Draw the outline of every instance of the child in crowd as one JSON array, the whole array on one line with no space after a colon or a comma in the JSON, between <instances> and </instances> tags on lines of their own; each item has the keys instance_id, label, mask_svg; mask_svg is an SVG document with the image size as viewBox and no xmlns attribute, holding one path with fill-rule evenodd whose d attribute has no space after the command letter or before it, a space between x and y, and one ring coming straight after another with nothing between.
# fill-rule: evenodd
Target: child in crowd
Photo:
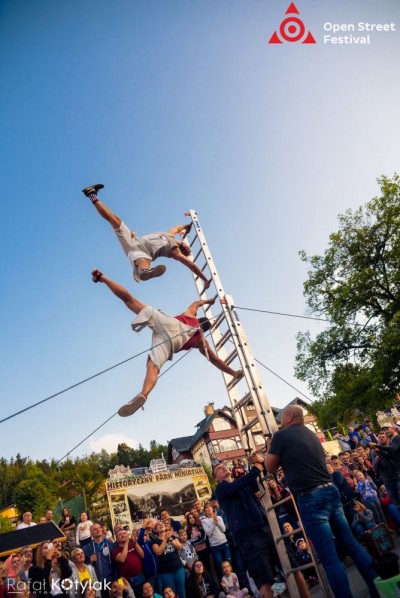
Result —
<instances>
[{"instance_id":1,"label":"child in crowd","mask_svg":"<svg viewBox=\"0 0 400 598\"><path fill-rule=\"evenodd\" d=\"M357 500L353 500L353 507L354 513L353 520L351 526L355 536L358 537L366 531L372 527L376 525L372 511L365 506L364 504Z\"/></svg>"},{"instance_id":2,"label":"child in crowd","mask_svg":"<svg viewBox=\"0 0 400 598\"><path fill-rule=\"evenodd\" d=\"M186 576L190 575L194 561L198 560L198 556L195 550L190 542L188 542L188 537L186 529L180 529L178 533L181 545L181 549L179 552L180 557L185 569Z\"/></svg>"},{"instance_id":3,"label":"child in crowd","mask_svg":"<svg viewBox=\"0 0 400 598\"><path fill-rule=\"evenodd\" d=\"M299 538L296 542L296 557L300 565L305 565L311 563L312 559L311 555L308 550L307 541L303 538ZM305 579L312 585L317 585L319 582L317 576L316 571L314 567L310 568L303 571Z\"/></svg>"},{"instance_id":4,"label":"child in crowd","mask_svg":"<svg viewBox=\"0 0 400 598\"><path fill-rule=\"evenodd\" d=\"M223 576L221 582L221 586L228 598L243 598L249 594L249 590L246 588L240 589L239 585L239 581L237 575L232 571L232 567L229 561L225 561L221 564Z\"/></svg>"}]
</instances>

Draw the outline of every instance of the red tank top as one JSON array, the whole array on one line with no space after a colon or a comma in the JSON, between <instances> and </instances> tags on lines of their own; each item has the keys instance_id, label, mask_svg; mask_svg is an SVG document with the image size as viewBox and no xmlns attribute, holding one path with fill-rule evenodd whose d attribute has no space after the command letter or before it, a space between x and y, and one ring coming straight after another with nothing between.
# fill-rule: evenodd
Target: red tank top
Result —
<instances>
[{"instance_id":1,"label":"red tank top","mask_svg":"<svg viewBox=\"0 0 400 598\"><path fill-rule=\"evenodd\" d=\"M182 347L180 351L184 350L188 350L192 348L198 348L199 342L201 342L201 332L197 331ZM182 315L175 316L176 319L189 326L195 327L199 327L199 322L197 318L189 316L187 316L180 314Z\"/></svg>"}]
</instances>

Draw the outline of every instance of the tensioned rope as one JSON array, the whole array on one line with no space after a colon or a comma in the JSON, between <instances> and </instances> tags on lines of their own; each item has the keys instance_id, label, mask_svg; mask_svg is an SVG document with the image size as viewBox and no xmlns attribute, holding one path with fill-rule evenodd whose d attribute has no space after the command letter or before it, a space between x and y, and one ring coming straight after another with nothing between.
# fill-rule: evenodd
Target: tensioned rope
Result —
<instances>
[{"instance_id":1,"label":"tensioned rope","mask_svg":"<svg viewBox=\"0 0 400 598\"><path fill-rule=\"evenodd\" d=\"M275 376L293 389L300 394L306 399L311 402L314 400L310 398L301 391L287 381L260 361L258 359L254 358L256 362L267 370Z\"/></svg>"},{"instance_id":2,"label":"tensioned rope","mask_svg":"<svg viewBox=\"0 0 400 598\"><path fill-rule=\"evenodd\" d=\"M126 359L84 379L76 383L33 404L0 420L0 424L13 418L29 410L54 398L93 379L134 359L146 353L152 349L159 346L169 342L178 336L181 336L182 333L179 333L155 345L140 352L133 356Z\"/></svg>"},{"instance_id":3,"label":"tensioned rope","mask_svg":"<svg viewBox=\"0 0 400 598\"><path fill-rule=\"evenodd\" d=\"M117 413L117 410L108 418L94 430L81 441L76 445L61 458L55 463L58 464L62 461L80 446L94 434L105 425L112 419L114 418ZM173 363L164 371L157 377L159 378L165 374L171 369L192 351L190 348L189 350Z\"/></svg>"},{"instance_id":4,"label":"tensioned rope","mask_svg":"<svg viewBox=\"0 0 400 598\"><path fill-rule=\"evenodd\" d=\"M297 315L283 312L279 312L257 309L253 308L249 308L233 305L232 308L235 309L239 309L243 310L269 314L274 315L278 315L296 318L306 319L313 320L330 323L334 323L331 320L309 316Z\"/></svg>"},{"instance_id":5,"label":"tensioned rope","mask_svg":"<svg viewBox=\"0 0 400 598\"><path fill-rule=\"evenodd\" d=\"M0 420L0 424L5 422L17 416L22 414L31 409L59 396L85 383L134 359L148 352L152 348L148 348L122 361L96 373L53 394L14 413ZM298 317L298 318L319 320L321 319L297 315L271 311L248 308L237 306L232 306L236 309L239 309L264 313L268 313L274 315L280 315L292 317ZM170 340L167 340L154 346L162 345ZM282 378L280 379L290 386L293 386ZM217 320L219 316L208 319L212 320ZM280 377L271 370L271 372L279 378ZM329 320L320 320L323 321L329 322ZM293 387L298 392L302 392Z\"/></svg>"}]
</instances>

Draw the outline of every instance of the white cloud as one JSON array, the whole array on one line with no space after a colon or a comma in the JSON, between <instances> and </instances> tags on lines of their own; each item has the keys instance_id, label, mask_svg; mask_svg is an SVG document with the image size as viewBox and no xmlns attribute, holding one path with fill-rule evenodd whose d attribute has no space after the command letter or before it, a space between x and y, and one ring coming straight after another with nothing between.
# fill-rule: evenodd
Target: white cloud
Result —
<instances>
[{"instance_id":1,"label":"white cloud","mask_svg":"<svg viewBox=\"0 0 400 598\"><path fill-rule=\"evenodd\" d=\"M108 452L116 452L117 450L118 444L124 443L133 448L135 444L134 439L127 436L123 433L115 433L113 434L109 434L99 437L94 437L90 442L90 448L96 452L100 452L103 448Z\"/></svg>"}]
</instances>

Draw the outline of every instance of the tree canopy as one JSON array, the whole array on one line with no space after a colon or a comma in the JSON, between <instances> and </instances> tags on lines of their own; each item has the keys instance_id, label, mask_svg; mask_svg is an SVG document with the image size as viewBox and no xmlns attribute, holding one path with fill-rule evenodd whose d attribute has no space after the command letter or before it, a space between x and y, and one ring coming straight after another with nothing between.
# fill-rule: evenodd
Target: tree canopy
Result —
<instances>
[{"instance_id":1,"label":"tree canopy","mask_svg":"<svg viewBox=\"0 0 400 598\"><path fill-rule=\"evenodd\" d=\"M149 465L151 459L158 458L167 454L167 445L158 444L154 439L150 444L149 451L139 444L138 449L134 449L123 443L119 445L116 452L109 453L103 449L100 453L93 453L86 456L73 459L68 459L60 463L53 460L49 462L45 460L33 462L27 457L22 458L20 454L8 461L4 458L0 459L0 509L15 503L20 514L26 511L32 511L35 520L44 515L47 509L53 509L62 501L68 500L80 494L83 499L84 509L92 509L96 505L100 494L104 491L104 482L108 475L109 470L120 464L134 468ZM0 520L0 532L6 531Z\"/></svg>"},{"instance_id":2,"label":"tree canopy","mask_svg":"<svg viewBox=\"0 0 400 598\"><path fill-rule=\"evenodd\" d=\"M323 255L308 256L304 251L300 253L301 259L311 266L303 289L311 314L330 320L331 325L313 339L309 332L297 334L296 377L307 382L317 401L310 407L324 427L339 422L347 423L360 412L372 417L377 410L392 404L400 388L400 177L396 173L391 179L385 176L378 179L381 194L354 211L349 210L339 217L339 230L330 235L328 246Z\"/></svg>"}]
</instances>

